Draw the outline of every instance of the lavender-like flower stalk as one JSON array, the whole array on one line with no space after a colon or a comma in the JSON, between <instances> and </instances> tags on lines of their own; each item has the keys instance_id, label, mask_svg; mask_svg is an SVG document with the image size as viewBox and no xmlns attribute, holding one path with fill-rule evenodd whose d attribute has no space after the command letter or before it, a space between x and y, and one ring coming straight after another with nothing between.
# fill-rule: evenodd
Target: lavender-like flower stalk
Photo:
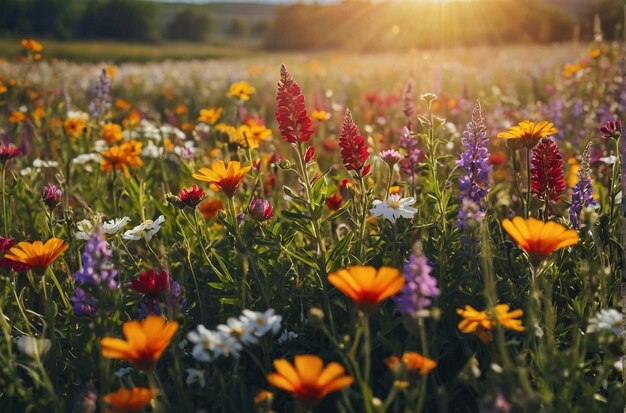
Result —
<instances>
[{"instance_id":1,"label":"lavender-like flower stalk","mask_svg":"<svg viewBox=\"0 0 626 413\"><path fill-rule=\"evenodd\" d=\"M483 118L480 104L477 100L472 116L472 120L467 125L461 141L465 149L456 164L464 169L466 174L460 178L461 203L466 198L479 205L482 211L484 211L483 201L487 194L490 188L489 179L489 174L491 170L491 166L488 162L489 156L488 147L488 139L486 133L486 129ZM460 214L458 224L459 228L464 226L464 216Z\"/></svg>"},{"instance_id":2,"label":"lavender-like flower stalk","mask_svg":"<svg viewBox=\"0 0 626 413\"><path fill-rule=\"evenodd\" d=\"M403 91L403 99L404 107L403 112L406 118L406 126L410 131L412 128L412 123L415 116L415 107L413 99L413 95L414 83L413 79L408 79Z\"/></svg>"},{"instance_id":3,"label":"lavender-like flower stalk","mask_svg":"<svg viewBox=\"0 0 626 413\"><path fill-rule=\"evenodd\" d=\"M399 312L414 318L419 317L419 311L428 308L432 302L432 298L436 297L440 295L440 291L437 286L437 279L430 275L432 270L427 259L422 253L420 244L416 243L408 260L404 266L403 271L406 281L405 285L401 291L394 299L397 308Z\"/></svg>"},{"instance_id":4,"label":"lavender-like flower stalk","mask_svg":"<svg viewBox=\"0 0 626 413\"><path fill-rule=\"evenodd\" d=\"M82 258L82 268L74 274L75 284L76 284L75 293L71 300L74 305L74 312L78 315L93 314L96 310L97 299L96 297L102 288L111 290L119 288L118 273L113 267L111 260L112 252L107 243L103 232L101 228L97 228L87 242Z\"/></svg>"},{"instance_id":5,"label":"lavender-like flower stalk","mask_svg":"<svg viewBox=\"0 0 626 413\"><path fill-rule=\"evenodd\" d=\"M93 117L98 118L102 115L106 114L111 105L111 81L107 74L105 69L102 69L102 72L98 80L91 89L91 100L89 104L89 111Z\"/></svg>"},{"instance_id":6,"label":"lavender-like flower stalk","mask_svg":"<svg viewBox=\"0 0 626 413\"><path fill-rule=\"evenodd\" d=\"M399 146L404 152L405 157L400 162L400 169L402 173L408 176L413 176L416 168L423 158L423 152L419 149L416 137L411 135L410 130L405 126L399 139Z\"/></svg>"},{"instance_id":7,"label":"lavender-like flower stalk","mask_svg":"<svg viewBox=\"0 0 626 413\"><path fill-rule=\"evenodd\" d=\"M574 186L572 192L572 197L571 206L569 211L570 219L573 227L577 229L579 228L582 209L587 206L597 206L597 202L593 197L593 189L591 179L590 159L591 153L591 142L589 142L584 150L581 161L581 165L578 174L578 181Z\"/></svg>"}]
</instances>

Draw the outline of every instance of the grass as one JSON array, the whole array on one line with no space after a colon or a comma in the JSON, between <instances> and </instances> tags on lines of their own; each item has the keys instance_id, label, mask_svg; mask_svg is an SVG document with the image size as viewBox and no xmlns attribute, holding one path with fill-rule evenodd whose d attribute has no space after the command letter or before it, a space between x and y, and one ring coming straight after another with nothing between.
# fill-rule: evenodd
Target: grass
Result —
<instances>
[{"instance_id":1,"label":"grass","mask_svg":"<svg viewBox=\"0 0 626 413\"><path fill-rule=\"evenodd\" d=\"M205 43L165 42L151 44L141 43L129 43L109 41L64 41L43 39L45 59L58 59L85 62L95 62L108 61L117 63L130 61L137 62L172 60L227 58L245 57L259 52L259 44L252 40L235 40L228 38L221 38ZM21 53L22 49L18 38L4 37L0 39L0 58L12 60Z\"/></svg>"}]
</instances>

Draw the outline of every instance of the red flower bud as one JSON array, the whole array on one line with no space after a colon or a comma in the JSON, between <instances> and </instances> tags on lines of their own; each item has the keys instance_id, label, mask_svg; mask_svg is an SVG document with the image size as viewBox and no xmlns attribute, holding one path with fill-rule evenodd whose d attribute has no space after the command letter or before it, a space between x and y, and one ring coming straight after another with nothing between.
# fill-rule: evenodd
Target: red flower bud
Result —
<instances>
[{"instance_id":1,"label":"red flower bud","mask_svg":"<svg viewBox=\"0 0 626 413\"><path fill-rule=\"evenodd\" d=\"M199 187L195 183L192 187L188 188L184 188L180 191L179 196L180 200L187 206L193 209L204 199L205 195L204 191Z\"/></svg>"},{"instance_id":2,"label":"red flower bud","mask_svg":"<svg viewBox=\"0 0 626 413\"><path fill-rule=\"evenodd\" d=\"M167 291L170 289L171 280L167 272L164 269L157 273L154 269L149 271L143 272L136 278L131 281L131 288L135 291L148 295L154 296L158 295L162 292Z\"/></svg>"},{"instance_id":3,"label":"red flower bud","mask_svg":"<svg viewBox=\"0 0 626 413\"><path fill-rule=\"evenodd\" d=\"M309 146L307 150L306 149L305 159L304 159L307 164L313 160L315 155L315 149L313 146Z\"/></svg>"}]
</instances>

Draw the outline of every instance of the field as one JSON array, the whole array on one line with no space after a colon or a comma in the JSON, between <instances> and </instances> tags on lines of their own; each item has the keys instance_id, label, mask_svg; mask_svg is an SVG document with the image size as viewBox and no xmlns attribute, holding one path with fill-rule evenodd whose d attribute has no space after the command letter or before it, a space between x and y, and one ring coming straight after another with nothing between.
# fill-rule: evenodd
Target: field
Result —
<instances>
[{"instance_id":1,"label":"field","mask_svg":"<svg viewBox=\"0 0 626 413\"><path fill-rule=\"evenodd\" d=\"M27 42L5 39L0 46L0 129L0 335L0 412L526 412L619 412L625 404L621 357L624 353L620 289L623 258L621 118L626 105L621 45L609 43L487 47L388 54L261 54L254 49L215 45L138 46L118 44Z\"/></svg>"}]
</instances>

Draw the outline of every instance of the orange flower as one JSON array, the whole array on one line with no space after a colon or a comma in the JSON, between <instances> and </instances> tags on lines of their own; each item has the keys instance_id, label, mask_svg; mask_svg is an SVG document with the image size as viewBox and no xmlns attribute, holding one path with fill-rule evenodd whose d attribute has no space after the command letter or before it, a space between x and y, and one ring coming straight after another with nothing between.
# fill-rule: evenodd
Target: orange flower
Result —
<instances>
[{"instance_id":1,"label":"orange flower","mask_svg":"<svg viewBox=\"0 0 626 413\"><path fill-rule=\"evenodd\" d=\"M509 312L510 307L506 304L499 304L495 306L495 314L498 321L502 326L508 329L520 332L523 332L525 328L522 326L522 322L519 318L523 317L523 310L519 309Z\"/></svg>"},{"instance_id":2,"label":"orange flower","mask_svg":"<svg viewBox=\"0 0 626 413\"><path fill-rule=\"evenodd\" d=\"M537 144L543 137L555 134L559 131L554 127L553 123L546 121L542 121L536 124L527 120L524 120L517 125L512 127L507 131L498 133L497 137L507 139L507 142L512 149L518 149L524 147L530 149L537 145Z\"/></svg>"},{"instance_id":3,"label":"orange flower","mask_svg":"<svg viewBox=\"0 0 626 413\"><path fill-rule=\"evenodd\" d=\"M345 269L334 272L328 275L328 281L334 286L352 299L359 310L366 314L370 314L378 308L380 302L398 293L405 283L405 279L399 270L389 267L382 267L378 270L371 266L352 266Z\"/></svg>"},{"instance_id":4,"label":"orange flower","mask_svg":"<svg viewBox=\"0 0 626 413\"><path fill-rule=\"evenodd\" d=\"M311 115L312 118L318 120L316 121L322 122L326 121L331 118L331 114L325 111L320 109L321 110L312 110Z\"/></svg>"},{"instance_id":5,"label":"orange flower","mask_svg":"<svg viewBox=\"0 0 626 413\"><path fill-rule=\"evenodd\" d=\"M110 143L113 143L122 140L123 134L121 126L117 124L111 123L107 123L102 127L102 131L101 133L102 137Z\"/></svg>"},{"instance_id":6,"label":"orange flower","mask_svg":"<svg viewBox=\"0 0 626 413\"><path fill-rule=\"evenodd\" d=\"M22 39L21 42L23 48L29 51L37 53L43 51L43 47L40 43L33 39Z\"/></svg>"},{"instance_id":7,"label":"orange flower","mask_svg":"<svg viewBox=\"0 0 626 413\"><path fill-rule=\"evenodd\" d=\"M485 311L478 311L469 305L466 305L464 310L462 309L457 309L457 314L461 315L463 319L458 325L459 330L464 333L468 333L477 332L480 340L484 342L490 342L492 339L491 334L488 330L495 328L495 323Z\"/></svg>"},{"instance_id":8,"label":"orange flower","mask_svg":"<svg viewBox=\"0 0 626 413\"><path fill-rule=\"evenodd\" d=\"M104 338L100 341L103 357L121 359L127 360L137 368L147 370L152 369L162 354L169 344L173 336L178 329L178 323L174 321L167 323L163 316L150 315L141 321L130 321L123 324L123 333L126 340L109 337Z\"/></svg>"},{"instance_id":9,"label":"orange flower","mask_svg":"<svg viewBox=\"0 0 626 413\"><path fill-rule=\"evenodd\" d=\"M403 375L403 370L406 371L409 379L415 379L428 373L437 366L437 362L416 352L405 352L400 359L396 356L392 356L386 359L385 363L391 371L398 375Z\"/></svg>"},{"instance_id":10,"label":"orange flower","mask_svg":"<svg viewBox=\"0 0 626 413\"><path fill-rule=\"evenodd\" d=\"M120 99L116 99L114 103L114 106L119 109L124 110L124 111L130 109L131 105L127 101Z\"/></svg>"},{"instance_id":11,"label":"orange flower","mask_svg":"<svg viewBox=\"0 0 626 413\"><path fill-rule=\"evenodd\" d=\"M9 122L15 124L23 122L26 118L26 116L23 112L19 111L13 111L10 116L9 118Z\"/></svg>"},{"instance_id":12,"label":"orange flower","mask_svg":"<svg viewBox=\"0 0 626 413\"><path fill-rule=\"evenodd\" d=\"M205 109L201 109L198 118L198 122L202 122L211 125L215 124L217 120L218 120L222 113L222 108L207 108Z\"/></svg>"},{"instance_id":13,"label":"orange flower","mask_svg":"<svg viewBox=\"0 0 626 413\"><path fill-rule=\"evenodd\" d=\"M528 255L530 263L536 267L548 256L553 252L558 249L577 244L579 239L578 233L574 230L568 230L560 224L550 221L546 223L531 217L527 221L519 217L515 217L512 221L508 219L502 220L502 226L522 249L524 249Z\"/></svg>"},{"instance_id":14,"label":"orange flower","mask_svg":"<svg viewBox=\"0 0 626 413\"><path fill-rule=\"evenodd\" d=\"M272 373L267 376L268 382L274 386L294 394L295 399L306 408L311 409L324 397L328 394L333 392L342 390L350 386L354 380L353 376L345 375L345 369L337 363L331 362L325 368L321 358L315 355L299 355L295 356L294 365L285 359L279 359L274 361L274 366L277 373Z\"/></svg>"},{"instance_id":15,"label":"orange flower","mask_svg":"<svg viewBox=\"0 0 626 413\"><path fill-rule=\"evenodd\" d=\"M103 398L113 409L105 409L106 413L138 413L158 394L158 390L140 387L135 387L129 390L123 387L115 392L106 394Z\"/></svg>"},{"instance_id":16,"label":"orange flower","mask_svg":"<svg viewBox=\"0 0 626 413\"><path fill-rule=\"evenodd\" d=\"M117 146L113 146L106 150L101 152L104 159L101 162L101 169L109 173L115 170L122 170L127 177L129 174L128 167L136 168L142 166L143 162L140 157L142 143L137 141L129 141Z\"/></svg>"},{"instance_id":17,"label":"orange flower","mask_svg":"<svg viewBox=\"0 0 626 413\"><path fill-rule=\"evenodd\" d=\"M178 115L184 115L187 111L187 107L186 105L181 103L182 104L178 104L175 109L175 113Z\"/></svg>"},{"instance_id":18,"label":"orange flower","mask_svg":"<svg viewBox=\"0 0 626 413\"><path fill-rule=\"evenodd\" d=\"M217 198L207 199L203 201L198 205L198 209L202 215L205 220L210 220L216 215L218 211L224 208L223 204L221 200Z\"/></svg>"},{"instance_id":19,"label":"orange flower","mask_svg":"<svg viewBox=\"0 0 626 413\"><path fill-rule=\"evenodd\" d=\"M191 175L196 179L208 182L215 185L227 194L227 196L232 197L235 191L251 167L249 166L242 168L240 162L236 161L229 161L227 166L221 159L211 165L211 169L207 168L200 168L197 173Z\"/></svg>"},{"instance_id":20,"label":"orange flower","mask_svg":"<svg viewBox=\"0 0 626 413\"><path fill-rule=\"evenodd\" d=\"M9 252L5 254L4 258L25 264L38 273L43 274L48 266L58 258L68 247L61 238L51 238L44 243L40 241L35 241L34 243L26 242L20 242L17 247L11 248Z\"/></svg>"}]
</instances>

